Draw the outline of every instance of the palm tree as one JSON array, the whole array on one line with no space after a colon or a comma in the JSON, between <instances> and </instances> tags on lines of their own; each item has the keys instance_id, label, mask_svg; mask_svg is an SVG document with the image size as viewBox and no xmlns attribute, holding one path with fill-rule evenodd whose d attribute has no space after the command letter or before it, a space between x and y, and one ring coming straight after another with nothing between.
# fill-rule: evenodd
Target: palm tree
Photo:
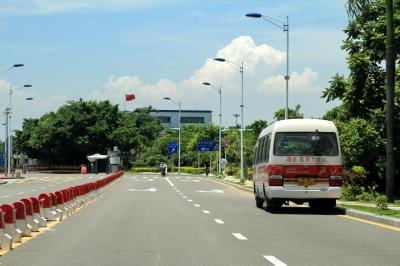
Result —
<instances>
[{"instance_id":1,"label":"palm tree","mask_svg":"<svg viewBox=\"0 0 400 266\"><path fill-rule=\"evenodd\" d=\"M395 60L396 60L394 40L393 11L393 0L386 0L386 73L386 98L387 102L386 131L387 136L386 155L386 195L391 203L394 199L394 158L393 153L394 133L393 129L394 119L394 98L395 76ZM376 0L348 0L346 6L349 17L353 18L361 14L366 6L379 2Z\"/></svg>"}]
</instances>

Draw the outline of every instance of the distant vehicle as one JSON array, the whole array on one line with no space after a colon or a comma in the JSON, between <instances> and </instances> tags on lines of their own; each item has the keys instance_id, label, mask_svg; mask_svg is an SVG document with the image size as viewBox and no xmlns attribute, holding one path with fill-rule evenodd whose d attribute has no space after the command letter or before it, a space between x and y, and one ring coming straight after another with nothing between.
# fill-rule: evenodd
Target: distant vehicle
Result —
<instances>
[{"instance_id":1,"label":"distant vehicle","mask_svg":"<svg viewBox=\"0 0 400 266\"><path fill-rule=\"evenodd\" d=\"M278 211L282 205L291 201L297 204L308 202L311 208L320 209L330 209L336 205L336 199L341 198L342 174L341 153L337 130L333 122L315 119L289 119L275 122L261 132L257 140L254 158L253 173L254 194L257 207L262 208L265 202L267 211Z\"/></svg>"}]
</instances>

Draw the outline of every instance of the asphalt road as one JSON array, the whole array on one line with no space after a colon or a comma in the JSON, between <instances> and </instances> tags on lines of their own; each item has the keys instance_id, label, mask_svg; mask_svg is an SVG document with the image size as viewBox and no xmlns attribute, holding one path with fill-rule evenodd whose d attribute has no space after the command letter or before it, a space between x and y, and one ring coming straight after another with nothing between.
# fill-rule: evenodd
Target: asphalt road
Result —
<instances>
[{"instance_id":1,"label":"asphalt road","mask_svg":"<svg viewBox=\"0 0 400 266\"><path fill-rule=\"evenodd\" d=\"M112 189L96 200L67 219L10 252L0 258L0 265L251 265L400 265L400 232L392 229L364 223L333 214L314 214L307 208L286 207L280 214L271 214L255 207L253 196L249 193L216 182L202 177L188 176L162 178L154 175L126 174Z\"/></svg>"}]
</instances>

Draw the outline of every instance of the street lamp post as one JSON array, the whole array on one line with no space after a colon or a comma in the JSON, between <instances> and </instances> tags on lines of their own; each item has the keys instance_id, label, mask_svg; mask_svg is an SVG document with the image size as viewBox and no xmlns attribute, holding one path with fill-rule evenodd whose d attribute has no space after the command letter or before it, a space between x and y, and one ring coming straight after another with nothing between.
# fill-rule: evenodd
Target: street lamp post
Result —
<instances>
[{"instance_id":1,"label":"street lamp post","mask_svg":"<svg viewBox=\"0 0 400 266\"><path fill-rule=\"evenodd\" d=\"M255 18L262 18L267 21L286 32L286 74L284 78L285 78L286 84L286 96L285 115L285 119L288 119L288 100L289 80L290 79L289 72L289 20L287 15L286 20L286 21L281 20L270 16L264 15L257 13L249 13L245 15L247 16L245 17Z\"/></svg>"},{"instance_id":2,"label":"street lamp post","mask_svg":"<svg viewBox=\"0 0 400 266\"><path fill-rule=\"evenodd\" d=\"M5 134L5 154L7 158L5 160L5 172L6 176L10 175L10 154L11 154L10 150L11 146L9 136L10 138L10 128L9 119L11 119L11 84L10 86L10 104L9 108L6 108L5 112L5 116L6 120L5 123L6 127ZM17 63L19 64L14 64L0 69L0 72L7 71L13 68L23 67L25 65L23 64Z\"/></svg>"},{"instance_id":3,"label":"street lamp post","mask_svg":"<svg viewBox=\"0 0 400 266\"><path fill-rule=\"evenodd\" d=\"M221 161L222 151L221 141L222 117L222 89L221 85L218 87L215 86L208 82L203 82L203 85L209 86L216 90L219 95L219 146L218 165L218 174L221 175Z\"/></svg>"},{"instance_id":4,"label":"street lamp post","mask_svg":"<svg viewBox=\"0 0 400 266\"><path fill-rule=\"evenodd\" d=\"M8 127L8 168L7 175L9 176L11 173L11 160L13 156L13 152L12 127L12 121L11 123L12 117L12 95L14 92L10 83L9 90L9 113L8 120L9 118ZM25 85L16 88L14 89L25 88L29 88L33 86L29 84L25 84ZM34 98L28 98L26 100L31 100Z\"/></svg>"},{"instance_id":5,"label":"street lamp post","mask_svg":"<svg viewBox=\"0 0 400 266\"><path fill-rule=\"evenodd\" d=\"M241 114L235 113L234 112L233 116L235 119L235 127L237 127L238 126L237 119L240 115Z\"/></svg>"},{"instance_id":6,"label":"street lamp post","mask_svg":"<svg viewBox=\"0 0 400 266\"><path fill-rule=\"evenodd\" d=\"M181 156L181 106L182 104L180 99L178 102L177 102L172 99L169 97L164 97L165 100L168 100L174 103L179 107L178 118L179 122L178 120L178 174L180 174Z\"/></svg>"},{"instance_id":7,"label":"street lamp post","mask_svg":"<svg viewBox=\"0 0 400 266\"><path fill-rule=\"evenodd\" d=\"M4 164L5 174L7 177L8 171L7 169L8 165L8 151L9 153L8 146L8 130L9 112L9 108L6 108L4 112L5 118L5 124L4 122L5 128L5 133L4 150Z\"/></svg>"},{"instance_id":8,"label":"street lamp post","mask_svg":"<svg viewBox=\"0 0 400 266\"><path fill-rule=\"evenodd\" d=\"M240 178L243 183L244 179L244 162L243 141L243 132L244 102L244 89L243 68L243 60L239 63L228 60L224 58L216 58L213 60L221 62L225 62L234 66L238 67L241 75L241 106L240 104L241 112L241 119L240 140Z\"/></svg>"}]
</instances>

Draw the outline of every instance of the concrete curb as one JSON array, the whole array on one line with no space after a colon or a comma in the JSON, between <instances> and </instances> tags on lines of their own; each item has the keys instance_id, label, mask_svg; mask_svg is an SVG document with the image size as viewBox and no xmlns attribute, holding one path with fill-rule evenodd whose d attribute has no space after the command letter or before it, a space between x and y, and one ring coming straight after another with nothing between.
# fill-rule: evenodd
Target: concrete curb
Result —
<instances>
[{"instance_id":1,"label":"concrete curb","mask_svg":"<svg viewBox=\"0 0 400 266\"><path fill-rule=\"evenodd\" d=\"M400 227L400 219L395 218L386 216L376 215L368 213L345 208L341 207L336 207L335 210L336 213L350 216L374 222L392 226L396 227ZM252 193L253 193L252 189L244 187L241 185L227 181L217 178L208 176L208 178L213 180L224 184L229 185L238 189Z\"/></svg>"},{"instance_id":2,"label":"concrete curb","mask_svg":"<svg viewBox=\"0 0 400 266\"><path fill-rule=\"evenodd\" d=\"M395 218L386 216L376 215L369 213L359 211L350 209L348 209L341 207L336 207L335 210L337 213L347 215L354 217L359 218L370 221L380 223L387 225L398 227L400 227L400 219Z\"/></svg>"}]
</instances>

